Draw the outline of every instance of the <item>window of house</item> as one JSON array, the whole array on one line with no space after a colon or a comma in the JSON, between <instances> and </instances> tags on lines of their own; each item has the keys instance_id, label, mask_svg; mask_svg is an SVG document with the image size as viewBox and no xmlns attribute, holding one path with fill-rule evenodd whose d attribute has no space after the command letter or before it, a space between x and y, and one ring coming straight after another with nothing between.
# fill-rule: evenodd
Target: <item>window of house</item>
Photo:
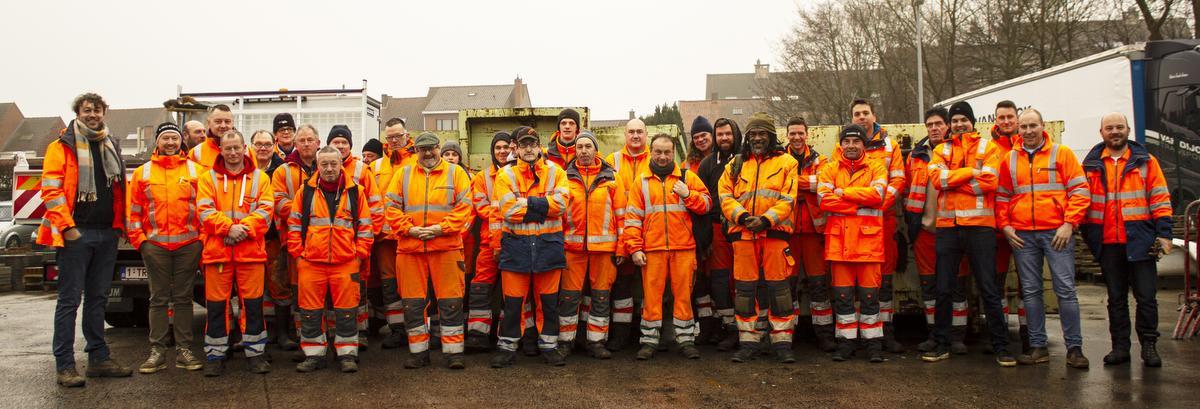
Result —
<instances>
[{"instance_id":1,"label":"window of house","mask_svg":"<svg viewBox=\"0 0 1200 409\"><path fill-rule=\"evenodd\" d=\"M732 110L732 114L735 115L742 115L744 114L744 110L741 108L735 108Z\"/></svg>"},{"instance_id":2,"label":"window of house","mask_svg":"<svg viewBox=\"0 0 1200 409\"><path fill-rule=\"evenodd\" d=\"M457 129L457 121L449 119L438 119L436 122L436 129L440 131L449 131Z\"/></svg>"}]
</instances>

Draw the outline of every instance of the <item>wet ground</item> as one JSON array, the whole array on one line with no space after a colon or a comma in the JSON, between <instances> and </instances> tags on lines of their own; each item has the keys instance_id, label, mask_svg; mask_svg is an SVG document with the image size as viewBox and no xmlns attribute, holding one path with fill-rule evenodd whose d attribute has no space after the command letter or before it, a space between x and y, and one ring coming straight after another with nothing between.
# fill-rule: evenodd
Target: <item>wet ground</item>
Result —
<instances>
[{"instance_id":1,"label":"wet ground","mask_svg":"<svg viewBox=\"0 0 1200 409\"><path fill-rule=\"evenodd\" d=\"M1087 371L1065 368L1061 332L1055 317L1049 318L1052 362L1034 367L1001 368L974 343L970 354L934 364L922 363L912 349L923 338L920 320L903 320L909 353L890 356L889 363L870 364L861 353L853 362L835 363L804 339L796 346L799 362L785 366L766 359L746 364L729 363L729 355L704 345L702 360L687 361L673 351L658 354L649 362L634 361L632 347L603 362L574 354L563 368L548 367L538 358L520 357L515 367L501 370L487 368L488 354L468 355L466 371L452 371L438 366L440 356L435 352L433 367L413 371L401 368L407 352L378 349L379 339L372 339L372 349L363 353L360 373L346 374L325 370L310 374L295 373L289 353L271 349L276 369L266 376L247 373L244 358L231 359L224 377L212 379L174 368L152 375L138 375L123 379L89 379L86 388L66 389L55 385L50 346L54 295L46 293L7 293L0 296L0 407L31 408L153 407L158 409L200 407L302 408L307 407L529 407L552 408L597 407L702 407L706 408L871 407L1195 407L1200 401L1200 342L1163 339L1158 346L1166 364L1160 369L1143 368L1136 357L1132 365L1105 368L1100 360L1109 349L1103 286L1080 287L1086 353L1093 365ZM107 334L115 359L134 368L147 354L146 329L109 329ZM1177 290L1160 291L1160 331L1169 334L1174 324ZM76 346L81 374L84 369L83 339L80 335Z\"/></svg>"}]
</instances>

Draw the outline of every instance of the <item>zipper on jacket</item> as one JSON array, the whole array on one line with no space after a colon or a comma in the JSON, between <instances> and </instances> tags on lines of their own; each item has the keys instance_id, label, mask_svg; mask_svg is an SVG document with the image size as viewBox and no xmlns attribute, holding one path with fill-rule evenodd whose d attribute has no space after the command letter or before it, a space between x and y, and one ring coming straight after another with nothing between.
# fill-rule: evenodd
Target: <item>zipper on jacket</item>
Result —
<instances>
[{"instance_id":1,"label":"zipper on jacket","mask_svg":"<svg viewBox=\"0 0 1200 409\"><path fill-rule=\"evenodd\" d=\"M669 218L666 207L668 198L666 188L666 176L664 176L661 183L663 194L663 199L662 204L663 214L662 218L664 222L664 244L665 250L670 251L669 242Z\"/></svg>"},{"instance_id":2,"label":"zipper on jacket","mask_svg":"<svg viewBox=\"0 0 1200 409\"><path fill-rule=\"evenodd\" d=\"M428 199L428 190L430 179L429 177L430 175L428 171L425 171L425 180L423 204L424 204L423 211L423 217L422 226L426 226L428 222L428 208L429 204ZM428 250L428 240L422 240L422 247L424 251Z\"/></svg>"},{"instance_id":3,"label":"zipper on jacket","mask_svg":"<svg viewBox=\"0 0 1200 409\"><path fill-rule=\"evenodd\" d=\"M1031 204L1030 209L1031 221L1033 230L1036 230L1037 222L1035 215L1036 205L1036 189L1034 189L1036 184L1034 168L1034 155L1026 153L1029 160L1030 190L1031 188L1030 197ZM1014 190L1017 188L1014 185Z\"/></svg>"}]
</instances>

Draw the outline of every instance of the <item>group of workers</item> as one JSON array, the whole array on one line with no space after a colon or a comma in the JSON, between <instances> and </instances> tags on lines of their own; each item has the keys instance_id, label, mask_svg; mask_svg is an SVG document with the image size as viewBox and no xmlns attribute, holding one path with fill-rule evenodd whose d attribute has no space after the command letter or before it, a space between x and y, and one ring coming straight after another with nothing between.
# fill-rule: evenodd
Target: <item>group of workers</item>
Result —
<instances>
[{"instance_id":1,"label":"group of workers","mask_svg":"<svg viewBox=\"0 0 1200 409\"><path fill-rule=\"evenodd\" d=\"M862 349L871 363L906 349L894 336L893 277L905 270L901 254L912 242L930 338L917 346L928 363L967 353L968 284L975 283L994 360L1004 367L1049 362L1042 295L1044 261L1058 302L1068 367L1086 368L1074 281L1074 237L1078 230L1100 264L1108 287L1112 352L1103 358L1106 366L1130 362L1129 288L1137 300L1136 328L1146 366L1162 365L1156 350L1155 255L1170 250L1171 204L1162 169L1141 144L1130 140L1128 120L1117 112L1102 117L1099 142L1080 163L1070 148L1050 140L1040 112L1005 101L996 106L991 134L977 132L972 107L964 101L925 113L926 136L907 155L876 119L873 103L857 99L850 106L853 123L841 127L834 150L823 155L808 143L808 123L798 118L787 120L783 139L772 116L757 112L741 125L729 118L693 120L685 161L676 163L676 142L669 134L650 135L640 119L626 123L624 146L606 156L575 110L564 109L548 139L528 125L493 135L483 169L469 170L460 145L427 132L413 138L399 117L385 122L384 143L371 139L356 157L350 128L335 124L320 147L317 129L281 112L271 127L246 137L234 128L231 108L215 104L202 122L158 125L152 158L127 176L118 143L103 124L107 103L91 92L74 100L75 118L45 152L41 194L47 209L37 242L58 248L59 295L55 318L54 351L59 385L83 386L74 361L75 312L82 301L89 376L129 376L133 371L111 360L103 335L103 315L119 236L141 252L150 280L150 355L137 371L149 374L165 369L173 341L176 367L220 376L232 349L241 349L252 373L270 372L269 342L294 351L298 372L319 370L334 361L342 372L355 372L369 335L384 331L383 349L408 348L405 368L428 367L434 348L447 368L463 369L465 352L493 350L492 368L514 365L519 350L560 367L575 350L603 360L637 339L636 360L648 360L672 344L689 360L701 357L696 345L708 343L743 363L768 354L784 364L797 361L792 345L804 294L819 348L843 362ZM1004 286L1011 256L1019 278L1021 354L1010 349ZM198 269L203 273L205 300L204 358L192 352L192 290Z\"/></svg>"}]
</instances>

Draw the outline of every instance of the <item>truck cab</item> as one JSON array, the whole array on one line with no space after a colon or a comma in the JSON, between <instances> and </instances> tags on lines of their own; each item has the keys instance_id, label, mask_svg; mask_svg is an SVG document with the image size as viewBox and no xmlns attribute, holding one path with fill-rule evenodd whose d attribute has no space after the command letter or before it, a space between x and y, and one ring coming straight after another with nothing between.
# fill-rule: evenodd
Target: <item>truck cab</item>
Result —
<instances>
[{"instance_id":1,"label":"truck cab","mask_svg":"<svg viewBox=\"0 0 1200 409\"><path fill-rule=\"evenodd\" d=\"M1145 131L1145 143L1148 150L1160 160L1164 172L1172 191L1172 206L1178 213L1190 202L1200 198L1200 40L1166 40L1147 43L1145 49Z\"/></svg>"}]
</instances>

